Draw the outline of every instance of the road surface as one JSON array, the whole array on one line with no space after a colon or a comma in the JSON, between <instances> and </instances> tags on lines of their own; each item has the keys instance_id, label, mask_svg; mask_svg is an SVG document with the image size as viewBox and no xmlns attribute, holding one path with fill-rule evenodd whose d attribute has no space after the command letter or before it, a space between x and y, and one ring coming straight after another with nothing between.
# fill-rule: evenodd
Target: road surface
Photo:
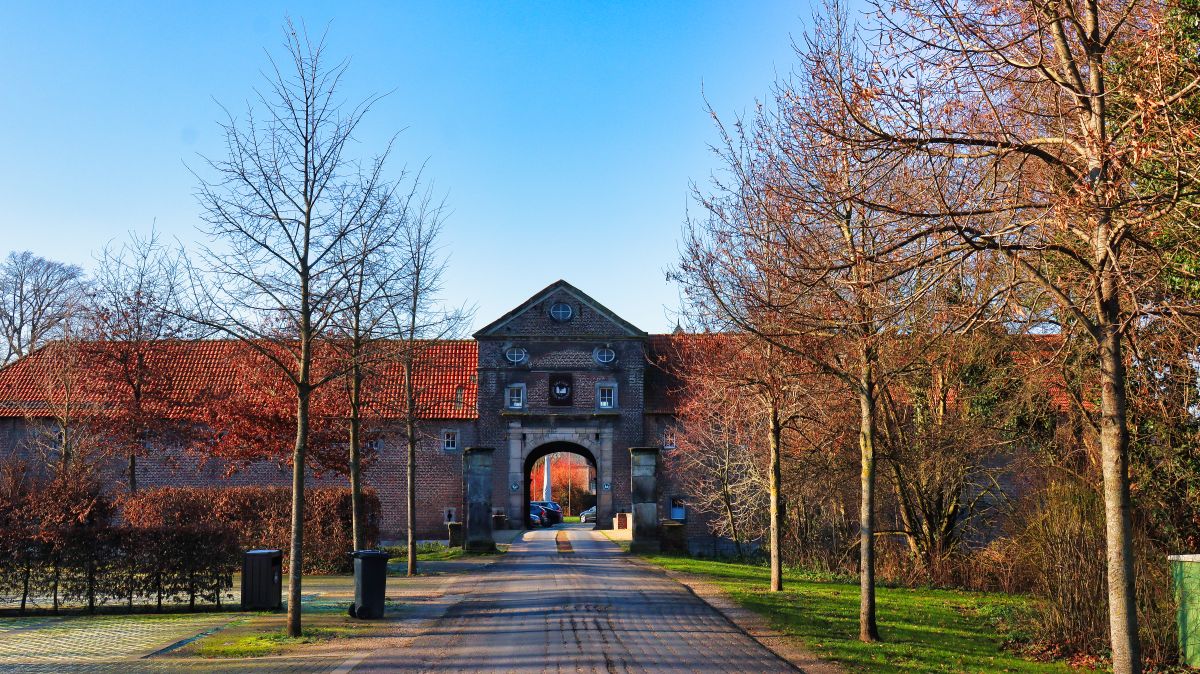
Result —
<instances>
[{"instance_id":1,"label":"road surface","mask_svg":"<svg viewBox=\"0 0 1200 674\"><path fill-rule=\"evenodd\" d=\"M425 633L413 639L407 647L373 652L354 666L353 672L732 672L793 672L797 671L759 644L681 585L659 573L629 561L616 545L587 525L560 525L557 529L530 531L497 563L478 576L468 594ZM560 553L554 535L565 530L573 552Z\"/></svg>"}]
</instances>

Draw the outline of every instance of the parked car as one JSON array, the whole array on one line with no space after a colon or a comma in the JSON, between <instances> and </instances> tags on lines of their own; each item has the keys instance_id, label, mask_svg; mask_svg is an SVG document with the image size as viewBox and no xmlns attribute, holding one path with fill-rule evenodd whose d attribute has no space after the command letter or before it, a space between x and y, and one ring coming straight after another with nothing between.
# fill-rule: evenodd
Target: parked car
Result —
<instances>
[{"instance_id":1,"label":"parked car","mask_svg":"<svg viewBox=\"0 0 1200 674\"><path fill-rule=\"evenodd\" d=\"M548 518L548 522L546 526L549 526L563 522L563 514L561 506L557 503L552 501L535 501L533 503L541 507L547 512Z\"/></svg>"},{"instance_id":2,"label":"parked car","mask_svg":"<svg viewBox=\"0 0 1200 674\"><path fill-rule=\"evenodd\" d=\"M529 510L529 526L532 528L548 526L548 517L544 508L531 502Z\"/></svg>"},{"instance_id":3,"label":"parked car","mask_svg":"<svg viewBox=\"0 0 1200 674\"><path fill-rule=\"evenodd\" d=\"M580 523L597 522L597 508L594 506L585 510L580 513Z\"/></svg>"}]
</instances>

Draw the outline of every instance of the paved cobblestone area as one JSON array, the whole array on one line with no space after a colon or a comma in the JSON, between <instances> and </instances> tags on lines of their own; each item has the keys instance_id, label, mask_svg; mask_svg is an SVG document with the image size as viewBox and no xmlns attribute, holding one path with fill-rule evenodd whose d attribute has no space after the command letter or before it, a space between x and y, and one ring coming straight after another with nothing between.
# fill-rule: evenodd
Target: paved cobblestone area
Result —
<instances>
[{"instance_id":1,"label":"paved cobblestone area","mask_svg":"<svg viewBox=\"0 0 1200 674\"><path fill-rule=\"evenodd\" d=\"M467 598L450 609L444 618L404 648L379 650L354 667L353 672L795 672L794 668L774 655L676 582L622 558L617 547L597 532L574 527L568 534L574 553L558 553L554 531L531 532L499 562L480 575Z\"/></svg>"},{"instance_id":2,"label":"paved cobblestone area","mask_svg":"<svg viewBox=\"0 0 1200 674\"><path fill-rule=\"evenodd\" d=\"M68 663L95 663L119 661L143 657L204 631L225 625L238 616L230 613L205 613L152 616L105 616L58 618L0 618L0 672L18 664L41 665L60 665Z\"/></svg>"}]
</instances>

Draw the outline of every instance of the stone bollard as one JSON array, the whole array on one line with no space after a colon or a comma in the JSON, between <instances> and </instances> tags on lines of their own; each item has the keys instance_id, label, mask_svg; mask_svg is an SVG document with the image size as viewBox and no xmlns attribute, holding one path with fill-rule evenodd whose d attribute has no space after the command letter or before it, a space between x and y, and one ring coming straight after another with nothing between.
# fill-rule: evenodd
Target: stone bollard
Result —
<instances>
[{"instance_id":1,"label":"stone bollard","mask_svg":"<svg viewBox=\"0 0 1200 674\"><path fill-rule=\"evenodd\" d=\"M447 524L449 541L448 546L452 548L457 547L463 547L464 542L463 527L461 522L449 522Z\"/></svg>"},{"instance_id":2,"label":"stone bollard","mask_svg":"<svg viewBox=\"0 0 1200 674\"><path fill-rule=\"evenodd\" d=\"M465 525L464 550L470 552L492 552L496 550L493 536L491 495L492 487L492 464L493 448L472 447L466 449L463 454L463 472L466 515L462 520Z\"/></svg>"},{"instance_id":3,"label":"stone bollard","mask_svg":"<svg viewBox=\"0 0 1200 674\"><path fill-rule=\"evenodd\" d=\"M660 524L661 538L661 548L664 553L683 554L687 554L686 524L675 520L665 520Z\"/></svg>"},{"instance_id":4,"label":"stone bollard","mask_svg":"<svg viewBox=\"0 0 1200 674\"><path fill-rule=\"evenodd\" d=\"M657 480L659 449L655 447L630 448L631 458L631 487L633 519L632 536L630 552L658 552L660 548L658 525Z\"/></svg>"}]
</instances>

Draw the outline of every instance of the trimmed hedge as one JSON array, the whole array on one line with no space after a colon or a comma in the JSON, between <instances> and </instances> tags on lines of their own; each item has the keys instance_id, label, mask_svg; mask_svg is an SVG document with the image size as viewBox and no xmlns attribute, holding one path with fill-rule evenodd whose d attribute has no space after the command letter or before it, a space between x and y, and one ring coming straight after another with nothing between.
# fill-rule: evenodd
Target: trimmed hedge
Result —
<instances>
[{"instance_id":1,"label":"trimmed hedge","mask_svg":"<svg viewBox=\"0 0 1200 674\"><path fill-rule=\"evenodd\" d=\"M96 478L86 471L64 473L51 478L34 476L21 464L0 465L0 602L24 612L30 609L57 610L65 606L82 607L91 612L102 606L118 606L132 611L135 605L157 607L185 604L192 611L199 602L221 605L222 592L232 587L232 575L239 568L240 553L235 535L228 528L204 524L146 528L113 525L112 504L103 497Z\"/></svg>"},{"instance_id":2,"label":"trimmed hedge","mask_svg":"<svg viewBox=\"0 0 1200 674\"><path fill-rule=\"evenodd\" d=\"M166 487L140 491L120 503L122 519L133 527L170 528L185 524L224 528L232 531L241 549L273 548L282 549L287 566L291 528L291 489L287 487L259 487L189 488ZM304 574L342 573L352 571L352 561L348 555L353 547L350 490L342 487L317 487L305 489ZM377 543L380 503L373 490L364 490L364 505L368 548Z\"/></svg>"}]
</instances>

